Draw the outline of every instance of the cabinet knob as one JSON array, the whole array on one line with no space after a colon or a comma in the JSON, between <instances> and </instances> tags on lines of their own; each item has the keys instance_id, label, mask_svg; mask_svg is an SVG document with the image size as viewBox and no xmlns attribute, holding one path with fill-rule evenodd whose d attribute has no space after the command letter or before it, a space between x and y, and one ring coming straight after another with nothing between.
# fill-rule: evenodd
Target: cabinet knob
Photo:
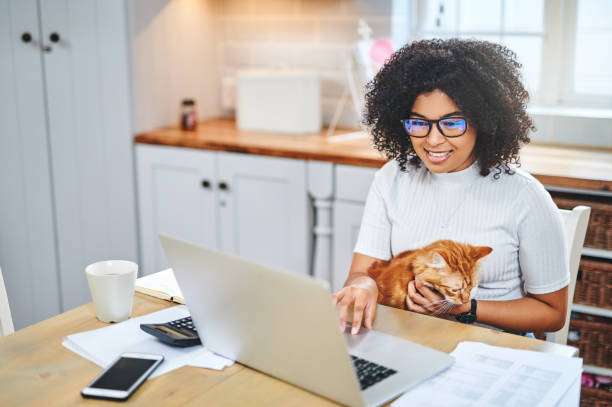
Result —
<instances>
[{"instance_id":1,"label":"cabinet knob","mask_svg":"<svg viewBox=\"0 0 612 407\"><path fill-rule=\"evenodd\" d=\"M202 180L201 184L203 188L207 189L211 187L211 185L210 181L206 180Z\"/></svg>"},{"instance_id":2,"label":"cabinet knob","mask_svg":"<svg viewBox=\"0 0 612 407\"><path fill-rule=\"evenodd\" d=\"M54 32L50 34L49 38L51 42L56 43L60 41L60 35L56 32Z\"/></svg>"},{"instance_id":3,"label":"cabinet knob","mask_svg":"<svg viewBox=\"0 0 612 407\"><path fill-rule=\"evenodd\" d=\"M224 190L228 190L229 188L226 182L219 182L218 187L219 189Z\"/></svg>"},{"instance_id":4,"label":"cabinet knob","mask_svg":"<svg viewBox=\"0 0 612 407\"><path fill-rule=\"evenodd\" d=\"M21 38L22 42L26 43L30 43L34 46L39 48L43 51L45 52L49 52L52 50L50 46L44 46L38 43L32 36L30 32L26 32L22 33Z\"/></svg>"}]
</instances>

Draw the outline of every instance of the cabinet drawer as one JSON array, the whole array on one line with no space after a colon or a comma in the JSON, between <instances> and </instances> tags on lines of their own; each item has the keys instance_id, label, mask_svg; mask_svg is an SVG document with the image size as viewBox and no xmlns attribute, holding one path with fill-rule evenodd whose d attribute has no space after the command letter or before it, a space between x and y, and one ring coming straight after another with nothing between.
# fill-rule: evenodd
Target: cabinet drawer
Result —
<instances>
[{"instance_id":1,"label":"cabinet drawer","mask_svg":"<svg viewBox=\"0 0 612 407\"><path fill-rule=\"evenodd\" d=\"M374 178L374 174L378 170L374 168L340 165L336 165L335 168L336 192L336 199L360 202L365 202L369 188Z\"/></svg>"}]
</instances>

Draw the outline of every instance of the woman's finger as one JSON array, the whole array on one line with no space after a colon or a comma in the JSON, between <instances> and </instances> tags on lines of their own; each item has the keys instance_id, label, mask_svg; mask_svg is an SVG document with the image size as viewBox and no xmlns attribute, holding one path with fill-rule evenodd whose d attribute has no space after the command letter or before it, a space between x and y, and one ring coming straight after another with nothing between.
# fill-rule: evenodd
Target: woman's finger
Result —
<instances>
[{"instance_id":1,"label":"woman's finger","mask_svg":"<svg viewBox=\"0 0 612 407\"><path fill-rule=\"evenodd\" d=\"M363 296L359 295L360 296L356 296L353 308L353 317L351 333L354 335L358 333L361 326L362 321L365 307L365 302Z\"/></svg>"},{"instance_id":2,"label":"woman's finger","mask_svg":"<svg viewBox=\"0 0 612 407\"><path fill-rule=\"evenodd\" d=\"M343 298L345 294L344 293L344 289L342 289L332 294L332 297L334 305L337 305L339 301L341 301Z\"/></svg>"},{"instance_id":3,"label":"woman's finger","mask_svg":"<svg viewBox=\"0 0 612 407\"><path fill-rule=\"evenodd\" d=\"M437 302L443 300L444 298L423 284L420 280L416 279L415 280L415 287L416 289L422 296L426 298L431 302Z\"/></svg>"},{"instance_id":4,"label":"woman's finger","mask_svg":"<svg viewBox=\"0 0 612 407\"><path fill-rule=\"evenodd\" d=\"M376 307L376 301L371 301L366 304L365 314L364 325L369 329L373 329L373 322L375 317L377 305Z\"/></svg>"},{"instance_id":5,"label":"woman's finger","mask_svg":"<svg viewBox=\"0 0 612 407\"><path fill-rule=\"evenodd\" d=\"M341 332L345 331L347 315L348 315L348 309L352 301L348 298L350 297L344 294L343 299L339 301L337 305L339 314L339 319L340 325L339 325Z\"/></svg>"},{"instance_id":6,"label":"woman's finger","mask_svg":"<svg viewBox=\"0 0 612 407\"><path fill-rule=\"evenodd\" d=\"M436 293L432 290L424 285L419 279L415 279L414 284L416 292L423 298L425 299L425 302L419 303L424 307L430 312L433 313L437 312L442 305L444 298Z\"/></svg>"},{"instance_id":7,"label":"woman's finger","mask_svg":"<svg viewBox=\"0 0 612 407\"><path fill-rule=\"evenodd\" d=\"M407 309L411 311L417 312L425 314L428 314L428 311L422 307L414 303L411 299L409 295L406 296L406 301Z\"/></svg>"},{"instance_id":8,"label":"woman's finger","mask_svg":"<svg viewBox=\"0 0 612 407\"><path fill-rule=\"evenodd\" d=\"M408 295L412 301L414 303L420 306L423 306L430 303L430 301L428 300L419 293L416 288L415 283L413 280L408 283L408 287L407 291Z\"/></svg>"}]
</instances>

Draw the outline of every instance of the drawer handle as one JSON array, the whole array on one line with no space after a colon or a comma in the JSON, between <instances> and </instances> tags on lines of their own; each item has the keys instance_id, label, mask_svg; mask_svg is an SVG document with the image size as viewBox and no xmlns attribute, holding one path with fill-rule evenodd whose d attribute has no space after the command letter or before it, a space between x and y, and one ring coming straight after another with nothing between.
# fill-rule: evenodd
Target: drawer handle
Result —
<instances>
[{"instance_id":1,"label":"drawer handle","mask_svg":"<svg viewBox=\"0 0 612 407\"><path fill-rule=\"evenodd\" d=\"M229 189L229 188L226 182L219 182L218 187L219 189L224 190L224 191Z\"/></svg>"},{"instance_id":2,"label":"drawer handle","mask_svg":"<svg viewBox=\"0 0 612 407\"><path fill-rule=\"evenodd\" d=\"M201 184L203 188L208 189L212 186L211 185L210 181L206 180L202 180Z\"/></svg>"}]
</instances>

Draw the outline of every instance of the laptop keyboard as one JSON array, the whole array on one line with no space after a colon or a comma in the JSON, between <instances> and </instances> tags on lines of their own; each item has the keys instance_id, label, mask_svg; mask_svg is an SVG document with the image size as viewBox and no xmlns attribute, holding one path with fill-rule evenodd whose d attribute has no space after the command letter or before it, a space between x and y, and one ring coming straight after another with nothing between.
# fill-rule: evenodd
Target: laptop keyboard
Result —
<instances>
[{"instance_id":1,"label":"laptop keyboard","mask_svg":"<svg viewBox=\"0 0 612 407\"><path fill-rule=\"evenodd\" d=\"M386 367L352 355L350 355L357 373L360 385L362 391L388 377L398 372Z\"/></svg>"}]
</instances>

